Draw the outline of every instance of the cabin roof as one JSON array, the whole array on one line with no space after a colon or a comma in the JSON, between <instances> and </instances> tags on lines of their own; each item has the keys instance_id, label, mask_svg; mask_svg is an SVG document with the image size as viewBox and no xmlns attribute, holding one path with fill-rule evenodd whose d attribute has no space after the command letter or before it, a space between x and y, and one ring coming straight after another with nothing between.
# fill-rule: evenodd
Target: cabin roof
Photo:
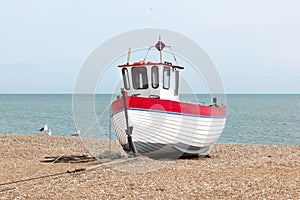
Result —
<instances>
[{"instance_id":1,"label":"cabin roof","mask_svg":"<svg viewBox=\"0 0 300 200\"><path fill-rule=\"evenodd\" d=\"M135 62L131 64L126 63L128 64L117 65L119 66L117 67L132 67L147 66L156 66L160 65L168 67L176 68L180 69L184 69L185 68L180 66L174 65L171 64L173 63L166 62L162 63L152 62L137 61L139 62Z\"/></svg>"}]
</instances>

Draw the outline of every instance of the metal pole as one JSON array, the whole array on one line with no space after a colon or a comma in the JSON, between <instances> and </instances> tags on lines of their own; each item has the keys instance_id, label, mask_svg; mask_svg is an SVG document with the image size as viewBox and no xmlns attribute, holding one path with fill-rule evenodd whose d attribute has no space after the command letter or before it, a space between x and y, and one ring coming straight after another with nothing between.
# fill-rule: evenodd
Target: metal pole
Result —
<instances>
[{"instance_id":1,"label":"metal pole","mask_svg":"<svg viewBox=\"0 0 300 200\"><path fill-rule=\"evenodd\" d=\"M161 37L159 34L159 44L160 58L160 63L162 63L162 48Z\"/></svg>"},{"instance_id":2,"label":"metal pole","mask_svg":"<svg viewBox=\"0 0 300 200\"><path fill-rule=\"evenodd\" d=\"M131 49L130 47L128 50L127 61L127 65L129 65L130 61Z\"/></svg>"},{"instance_id":3,"label":"metal pole","mask_svg":"<svg viewBox=\"0 0 300 200\"><path fill-rule=\"evenodd\" d=\"M111 119L112 121L111 109L109 109L109 159L111 159L111 129L112 131L111 126Z\"/></svg>"}]
</instances>

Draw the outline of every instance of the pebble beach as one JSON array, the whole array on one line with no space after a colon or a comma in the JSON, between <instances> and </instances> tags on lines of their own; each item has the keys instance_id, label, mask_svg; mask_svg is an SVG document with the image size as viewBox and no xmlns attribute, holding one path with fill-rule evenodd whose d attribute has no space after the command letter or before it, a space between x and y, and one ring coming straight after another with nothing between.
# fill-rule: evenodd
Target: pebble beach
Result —
<instances>
[{"instance_id":1,"label":"pebble beach","mask_svg":"<svg viewBox=\"0 0 300 200\"><path fill-rule=\"evenodd\" d=\"M213 146L208 156L171 160L155 160L145 157L128 157L116 141L109 142L98 139L84 139L76 137L40 135L29 134L19 135L0 135L0 150L1 154L0 161L0 199L109 199L300 199L300 146L243 145L237 144L217 144ZM84 155L93 156L98 159L87 162L67 162L63 163L49 162L43 162L47 156L69 156L72 155Z\"/></svg>"}]
</instances>

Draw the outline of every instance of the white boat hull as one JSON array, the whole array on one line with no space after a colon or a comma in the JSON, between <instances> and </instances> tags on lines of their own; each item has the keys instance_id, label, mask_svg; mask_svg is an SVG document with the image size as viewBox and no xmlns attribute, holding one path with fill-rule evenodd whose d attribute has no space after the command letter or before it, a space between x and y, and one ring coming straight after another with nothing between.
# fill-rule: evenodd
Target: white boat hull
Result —
<instances>
[{"instance_id":1,"label":"white boat hull","mask_svg":"<svg viewBox=\"0 0 300 200\"><path fill-rule=\"evenodd\" d=\"M209 150L209 148L212 144L216 143L225 126L226 121L226 117L196 116L168 112L137 109L128 109L128 115L129 125L133 127L132 138L133 144L138 153L144 153L161 154L165 153L170 154L199 154ZM124 110L121 110L113 115L112 118L116 133L120 143L125 149L128 145L128 141L126 133L126 124Z\"/></svg>"}]
</instances>

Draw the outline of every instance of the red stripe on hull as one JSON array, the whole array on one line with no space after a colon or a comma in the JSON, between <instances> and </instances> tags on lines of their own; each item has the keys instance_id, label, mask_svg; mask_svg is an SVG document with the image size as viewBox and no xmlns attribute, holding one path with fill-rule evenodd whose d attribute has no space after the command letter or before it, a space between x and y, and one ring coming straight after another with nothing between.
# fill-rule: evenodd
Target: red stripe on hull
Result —
<instances>
[{"instance_id":1,"label":"red stripe on hull","mask_svg":"<svg viewBox=\"0 0 300 200\"><path fill-rule=\"evenodd\" d=\"M193 115L212 117L225 117L226 115L226 106L217 107L213 106L207 106L188 103L172 101L170 100L166 100L150 98L128 96L126 97L127 103L127 105L128 109L133 108L150 110L159 111L172 112L184 114ZM114 101L111 106L112 113L113 115L117 112L123 109L123 99L121 98Z\"/></svg>"}]
</instances>

